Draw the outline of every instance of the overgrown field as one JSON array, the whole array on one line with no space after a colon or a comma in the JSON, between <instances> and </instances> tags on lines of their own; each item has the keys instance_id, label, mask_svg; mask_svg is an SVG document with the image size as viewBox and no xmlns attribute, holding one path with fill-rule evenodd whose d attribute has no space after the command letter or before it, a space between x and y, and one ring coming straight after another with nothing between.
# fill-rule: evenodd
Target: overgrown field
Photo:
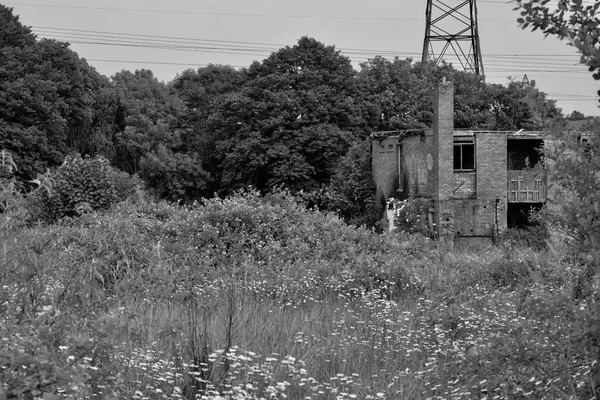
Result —
<instances>
[{"instance_id":1,"label":"overgrown field","mask_svg":"<svg viewBox=\"0 0 600 400\"><path fill-rule=\"evenodd\" d=\"M380 235L366 229L347 226L334 215L308 210L283 193L263 198L252 192L188 207L142 201L122 203L110 211L86 214L54 225L6 229L0 233L0 399L428 399L485 399L598 398L598 341L587 334L593 287L585 266L557 251L536 252L510 244L479 250L477 254L463 252L447 253L433 242L420 236Z\"/></svg>"}]
</instances>

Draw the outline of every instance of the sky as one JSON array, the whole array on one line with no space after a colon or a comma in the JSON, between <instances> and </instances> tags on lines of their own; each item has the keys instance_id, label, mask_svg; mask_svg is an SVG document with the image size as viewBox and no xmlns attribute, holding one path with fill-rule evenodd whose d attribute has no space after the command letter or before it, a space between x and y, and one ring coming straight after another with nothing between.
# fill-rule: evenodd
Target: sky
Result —
<instances>
[{"instance_id":1,"label":"sky","mask_svg":"<svg viewBox=\"0 0 600 400\"><path fill-rule=\"evenodd\" d=\"M421 60L425 30L426 0L168 0L20 0L6 1L0 0L1 4L13 8L23 24L30 27L39 38L52 38L71 43L71 48L103 74L109 77L122 70L150 69L160 81L169 82L186 69L203 67L210 63L231 65L237 68L248 67L254 60L261 61L282 47L295 45L301 36L310 36L327 45L333 45L351 60L356 69L360 69L360 63L379 55L391 60L396 56ZM480 45L486 82L507 84L509 79L522 80L525 75L561 107L564 114L577 110L588 116L600 116L596 92L600 89L600 82L594 81L586 67L579 63L579 56L574 48L552 37L545 38L541 33L520 30L516 21L519 16L510 0L477 0ZM446 4L451 7L459 6L464 0L434 0L435 5ZM457 25L450 24L451 17L438 22L438 27L448 30L456 29ZM461 68L450 52L445 60Z\"/></svg>"}]
</instances>

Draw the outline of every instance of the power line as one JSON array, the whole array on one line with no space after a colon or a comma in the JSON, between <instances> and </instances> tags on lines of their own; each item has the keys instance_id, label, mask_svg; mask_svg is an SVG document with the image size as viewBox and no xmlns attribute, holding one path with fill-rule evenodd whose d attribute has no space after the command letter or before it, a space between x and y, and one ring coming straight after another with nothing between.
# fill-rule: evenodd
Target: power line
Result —
<instances>
[{"instance_id":1,"label":"power line","mask_svg":"<svg viewBox=\"0 0 600 400\"><path fill-rule=\"evenodd\" d=\"M156 49L163 50L210 53L232 55L247 55L261 57L265 57L285 46L280 44L244 41L237 41L168 36L72 29L48 27L33 27L36 32L78 44ZM568 74L570 80L575 75L583 76L590 74L586 71L574 69L578 64L576 55L530 54L525 55L493 53L485 57L491 59L488 63L488 75L532 73L559 74L563 77ZM338 50L347 56L352 56L354 61L366 61L376 56L399 57L405 57L414 58L420 54L416 52L400 52L392 50L383 50L343 48ZM182 63L155 61L149 62L126 60L119 60L89 59L110 63L123 62L140 64L196 66L196 63Z\"/></svg>"},{"instance_id":2,"label":"power line","mask_svg":"<svg viewBox=\"0 0 600 400\"><path fill-rule=\"evenodd\" d=\"M75 43L90 44L157 48L171 50L213 51L234 53L239 54L252 53L252 55L274 52L285 46L281 44L256 42L193 38L187 37L166 36L100 31L34 26L34 31L45 36L50 36ZM525 55L513 54L493 54L486 55L486 58L497 61L491 61L490 65L520 65L525 63L529 66L539 65L546 66L563 66L569 69L579 64L577 55L529 54ZM401 52L394 50L383 50L355 48L342 48L338 50L348 54L367 56L395 56L415 57L420 54L416 52Z\"/></svg>"},{"instance_id":3,"label":"power line","mask_svg":"<svg viewBox=\"0 0 600 400\"><path fill-rule=\"evenodd\" d=\"M109 63L120 63L139 64L166 65L185 66L196 67L208 67L209 64L191 63L166 62L156 61L149 61L127 60L103 59L86 58L86 61L102 62ZM231 67L238 68L246 68L246 66L235 65L231 65L227 64Z\"/></svg>"},{"instance_id":4,"label":"power line","mask_svg":"<svg viewBox=\"0 0 600 400\"><path fill-rule=\"evenodd\" d=\"M274 14L252 13L215 12L197 11L184 11L161 9L148 9L86 6L65 5L30 3L22 3L6 2L3 4L31 7L62 8L102 11L137 12L145 13L201 15L218 16L231 16L261 18L277 18L300 19L322 19L345 20L361 20L414 21L423 21L422 18L383 17L352 16L310 15ZM508 22L512 21L516 23L516 20L482 19L479 21L492 22ZM501 4L505 2L486 0L480 0L480 2Z\"/></svg>"},{"instance_id":5,"label":"power line","mask_svg":"<svg viewBox=\"0 0 600 400\"><path fill-rule=\"evenodd\" d=\"M67 5L55 5L32 3L19 3L5 2L5 4L36 7L63 8L104 11L137 12L167 14L186 14L222 16L260 17L263 18L281 18L304 19L327 19L350 20L380 20L403 21L420 21L423 19L417 18L381 17L345 16L330 16L308 15L272 14L250 13L213 12L197 11L187 11L142 9L128 8L102 7L79 6Z\"/></svg>"}]
</instances>

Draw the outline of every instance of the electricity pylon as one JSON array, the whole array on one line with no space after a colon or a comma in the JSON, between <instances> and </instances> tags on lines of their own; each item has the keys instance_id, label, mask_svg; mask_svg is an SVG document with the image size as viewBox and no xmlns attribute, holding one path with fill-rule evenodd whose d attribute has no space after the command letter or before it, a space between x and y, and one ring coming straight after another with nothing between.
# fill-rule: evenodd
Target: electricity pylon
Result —
<instances>
[{"instance_id":1,"label":"electricity pylon","mask_svg":"<svg viewBox=\"0 0 600 400\"><path fill-rule=\"evenodd\" d=\"M449 5L453 0L427 0L426 19L426 27L422 58L423 62L432 62L437 65L443 60L450 62L458 61L464 70L477 74L484 75L483 65L479 39L476 0L459 0L457 5ZM449 50L453 50L453 56Z\"/></svg>"}]
</instances>

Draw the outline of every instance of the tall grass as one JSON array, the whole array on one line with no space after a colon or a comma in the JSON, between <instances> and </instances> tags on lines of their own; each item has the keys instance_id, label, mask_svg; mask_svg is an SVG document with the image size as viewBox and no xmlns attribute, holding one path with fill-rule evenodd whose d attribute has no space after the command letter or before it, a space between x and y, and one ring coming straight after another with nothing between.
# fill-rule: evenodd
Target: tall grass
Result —
<instances>
[{"instance_id":1,"label":"tall grass","mask_svg":"<svg viewBox=\"0 0 600 400\"><path fill-rule=\"evenodd\" d=\"M10 398L263 399L350 399L593 398L598 377L593 354L582 343L586 328L575 323L578 315L597 305L583 297L574 300L577 278L585 267L551 253L514 248L487 248L475 253L446 253L428 239L397 235L378 235L365 229L349 227L332 215L309 211L284 194L263 198L251 192L225 200L214 200L188 208L149 203L125 204L103 214L88 214L60 225L22 229L2 232L0 355L0 394Z\"/></svg>"}]
</instances>

